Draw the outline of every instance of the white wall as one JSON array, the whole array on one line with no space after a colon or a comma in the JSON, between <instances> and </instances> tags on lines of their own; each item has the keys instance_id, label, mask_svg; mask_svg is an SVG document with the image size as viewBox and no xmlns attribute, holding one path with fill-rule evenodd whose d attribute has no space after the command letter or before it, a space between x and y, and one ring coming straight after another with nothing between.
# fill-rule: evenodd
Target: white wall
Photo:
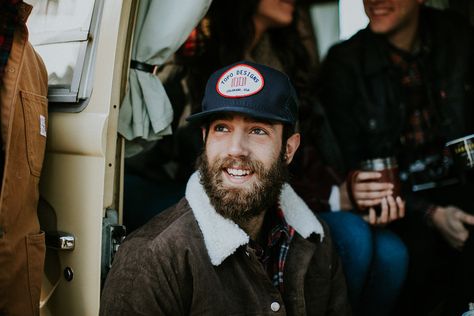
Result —
<instances>
[{"instance_id":1,"label":"white wall","mask_svg":"<svg viewBox=\"0 0 474 316\"><path fill-rule=\"evenodd\" d=\"M362 0L339 0L339 3L336 1L316 4L312 6L310 12L314 27L314 31L316 36L318 45L320 58L324 58L329 48L334 44L339 41L347 39L359 30L366 27L368 20L364 12Z\"/></svg>"},{"instance_id":2,"label":"white wall","mask_svg":"<svg viewBox=\"0 0 474 316\"><path fill-rule=\"evenodd\" d=\"M368 20L367 16L365 14L362 0L340 0L339 10L340 16L340 40L351 38L350 37L359 30L366 27Z\"/></svg>"},{"instance_id":3,"label":"white wall","mask_svg":"<svg viewBox=\"0 0 474 316\"><path fill-rule=\"evenodd\" d=\"M316 36L319 51L319 55L322 60L326 54L328 49L339 39L339 27L338 6L337 2L329 2L327 3L317 4L312 6L310 12L311 18L313 22L315 36Z\"/></svg>"}]
</instances>

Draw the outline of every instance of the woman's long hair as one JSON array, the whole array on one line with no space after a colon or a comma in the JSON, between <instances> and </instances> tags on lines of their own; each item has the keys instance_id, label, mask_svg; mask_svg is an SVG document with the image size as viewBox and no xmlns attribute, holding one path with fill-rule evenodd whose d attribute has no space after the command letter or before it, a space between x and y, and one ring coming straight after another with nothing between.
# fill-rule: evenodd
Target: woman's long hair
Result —
<instances>
[{"instance_id":1,"label":"woman's long hair","mask_svg":"<svg viewBox=\"0 0 474 316\"><path fill-rule=\"evenodd\" d=\"M318 63L316 48L304 44L312 41L313 32L303 28L300 19L308 17L299 15L300 11L297 6L292 23L285 27L278 27L267 30L272 51L291 80L298 94L299 108L299 131L301 135L301 150L298 150L291 166L293 175L304 174L314 159L307 159L305 152L318 152L320 148L326 148L327 142L324 136L325 130L324 114L320 111L321 106L317 103L315 81ZM201 26L200 34L205 34L203 44L204 50L189 62L187 81L190 94L193 113L200 111L204 91L206 82L212 72L226 65L242 60L253 43L255 37L254 16L258 9L260 0L240 0L232 2L225 0L214 0ZM331 140L328 147L336 146ZM331 152L327 157L332 157ZM300 1L298 6L302 6Z\"/></svg>"},{"instance_id":2,"label":"woman's long hair","mask_svg":"<svg viewBox=\"0 0 474 316\"><path fill-rule=\"evenodd\" d=\"M204 43L205 49L201 55L194 59L191 65L188 78L188 85L195 104L195 111L199 109L206 81L212 72L226 65L243 59L246 52L253 42L255 35L254 21L253 17L257 11L260 0L243 0L231 2L227 0L214 0L205 19L209 22L201 25L209 29L205 31L209 34ZM310 87L315 70L308 66L311 56L303 43L303 39L298 29L298 11L295 9L295 16L292 23L286 27L273 28L267 31L273 51L282 65L284 70L292 81L299 96L300 105L303 109L311 96Z\"/></svg>"}]
</instances>

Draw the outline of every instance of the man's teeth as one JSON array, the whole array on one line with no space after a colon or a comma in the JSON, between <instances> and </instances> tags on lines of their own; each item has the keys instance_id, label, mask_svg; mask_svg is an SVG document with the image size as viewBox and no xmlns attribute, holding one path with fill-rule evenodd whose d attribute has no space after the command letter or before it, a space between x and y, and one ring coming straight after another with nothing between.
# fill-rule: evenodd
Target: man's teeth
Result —
<instances>
[{"instance_id":1,"label":"man's teeth","mask_svg":"<svg viewBox=\"0 0 474 316\"><path fill-rule=\"evenodd\" d=\"M372 11L373 14L376 15L384 15L389 13L389 10L385 8L373 8Z\"/></svg>"},{"instance_id":2,"label":"man's teeth","mask_svg":"<svg viewBox=\"0 0 474 316\"><path fill-rule=\"evenodd\" d=\"M249 170L235 169L228 168L226 172L233 176L242 176L250 174L250 172Z\"/></svg>"}]
</instances>

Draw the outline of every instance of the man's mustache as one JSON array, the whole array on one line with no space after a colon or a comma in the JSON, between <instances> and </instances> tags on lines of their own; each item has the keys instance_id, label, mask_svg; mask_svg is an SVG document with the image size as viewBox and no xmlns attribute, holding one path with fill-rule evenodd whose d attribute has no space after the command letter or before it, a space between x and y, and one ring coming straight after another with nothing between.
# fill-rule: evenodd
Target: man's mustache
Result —
<instances>
[{"instance_id":1,"label":"man's mustache","mask_svg":"<svg viewBox=\"0 0 474 316\"><path fill-rule=\"evenodd\" d=\"M215 162L214 165L218 167L219 169L236 168L249 170L249 171L257 173L261 173L262 167L263 169L263 165L261 162L253 160L247 157L239 158L225 157L227 158L222 158Z\"/></svg>"}]
</instances>

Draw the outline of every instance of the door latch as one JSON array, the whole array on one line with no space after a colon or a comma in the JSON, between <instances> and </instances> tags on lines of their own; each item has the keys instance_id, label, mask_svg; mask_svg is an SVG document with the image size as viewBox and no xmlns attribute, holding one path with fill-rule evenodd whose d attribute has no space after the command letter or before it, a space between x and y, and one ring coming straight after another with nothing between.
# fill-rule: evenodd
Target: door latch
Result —
<instances>
[{"instance_id":1,"label":"door latch","mask_svg":"<svg viewBox=\"0 0 474 316\"><path fill-rule=\"evenodd\" d=\"M66 232L58 231L49 231L45 233L45 242L47 247L56 250L66 250L70 251L74 250L75 246L75 237L71 234Z\"/></svg>"}]
</instances>

